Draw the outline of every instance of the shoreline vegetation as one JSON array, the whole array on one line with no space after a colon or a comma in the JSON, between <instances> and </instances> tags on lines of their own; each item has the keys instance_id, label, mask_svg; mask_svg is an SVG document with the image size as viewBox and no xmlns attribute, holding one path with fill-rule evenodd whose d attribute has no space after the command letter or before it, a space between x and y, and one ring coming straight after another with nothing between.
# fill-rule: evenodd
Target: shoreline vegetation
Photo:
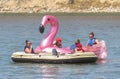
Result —
<instances>
[{"instance_id":1,"label":"shoreline vegetation","mask_svg":"<svg viewBox=\"0 0 120 79\"><path fill-rule=\"evenodd\" d=\"M73 13L77 14L82 13L80 14L85 13L85 14L94 13L99 13L97 14L104 13L104 14L108 13L112 14L113 13L119 14L120 12L120 0L0 0L0 13L2 14L6 13L5 14L9 13L12 14L10 13L21 14L26 14L24 13L31 14L42 14L47 13L56 14L54 13L61 14L65 14L63 13L69 14L73 14Z\"/></svg>"}]
</instances>

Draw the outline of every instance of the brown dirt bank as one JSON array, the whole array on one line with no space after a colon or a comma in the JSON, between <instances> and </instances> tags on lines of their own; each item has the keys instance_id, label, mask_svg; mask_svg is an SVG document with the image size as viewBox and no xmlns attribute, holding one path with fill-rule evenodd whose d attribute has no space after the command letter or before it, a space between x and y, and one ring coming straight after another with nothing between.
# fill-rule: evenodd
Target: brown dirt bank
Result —
<instances>
[{"instance_id":1,"label":"brown dirt bank","mask_svg":"<svg viewBox=\"0 0 120 79\"><path fill-rule=\"evenodd\" d=\"M0 0L0 13L42 13L51 12L49 13L60 12L72 13L87 12L120 12L120 0Z\"/></svg>"}]
</instances>

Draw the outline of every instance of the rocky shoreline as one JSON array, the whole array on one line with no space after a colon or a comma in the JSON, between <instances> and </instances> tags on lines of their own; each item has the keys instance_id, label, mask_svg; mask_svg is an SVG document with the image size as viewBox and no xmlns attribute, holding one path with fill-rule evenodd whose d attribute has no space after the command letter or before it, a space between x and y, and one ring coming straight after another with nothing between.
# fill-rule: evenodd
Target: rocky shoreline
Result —
<instances>
[{"instance_id":1,"label":"rocky shoreline","mask_svg":"<svg viewBox=\"0 0 120 79\"><path fill-rule=\"evenodd\" d=\"M0 13L47 13L45 12L53 13L58 12L63 13L61 12L65 13L63 12L70 13L78 13L82 12L86 13L93 12L97 13L98 12L120 12L120 0L0 0Z\"/></svg>"}]
</instances>

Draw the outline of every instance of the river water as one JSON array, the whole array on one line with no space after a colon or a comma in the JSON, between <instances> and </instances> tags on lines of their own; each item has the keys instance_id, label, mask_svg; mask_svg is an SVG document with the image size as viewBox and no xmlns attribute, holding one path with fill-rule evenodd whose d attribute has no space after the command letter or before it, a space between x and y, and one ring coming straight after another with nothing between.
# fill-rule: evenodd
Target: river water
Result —
<instances>
[{"instance_id":1,"label":"river water","mask_svg":"<svg viewBox=\"0 0 120 79\"><path fill-rule=\"evenodd\" d=\"M38 15L29 15L31 16L23 15L18 15L20 16L14 15L1 15L0 18L0 79L119 79L120 75L120 16L110 15L100 16L102 15L77 15L72 16L66 15L56 16L58 19L60 27L58 32L57 37L61 37L63 41L63 46L67 47L74 43L75 40L79 38L81 39L81 43L85 46L87 39L88 41L88 36L91 31L95 33L95 37L99 39L107 41L106 42L108 51L108 55L106 63L95 63L89 64L91 63L85 64L51 64L21 63L14 63L11 59L11 54L14 52L19 51L23 51L26 39L30 40L32 43L34 48L38 46L43 37L46 35L49 30L49 26L48 24L46 28L44 34L40 34L38 30L41 20L42 16Z\"/></svg>"}]
</instances>

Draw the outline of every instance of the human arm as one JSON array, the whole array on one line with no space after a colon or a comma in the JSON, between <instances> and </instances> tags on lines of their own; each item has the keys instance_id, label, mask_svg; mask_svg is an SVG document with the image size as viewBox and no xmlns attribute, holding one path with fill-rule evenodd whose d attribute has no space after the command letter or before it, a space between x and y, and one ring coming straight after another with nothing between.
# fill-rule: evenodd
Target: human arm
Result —
<instances>
[{"instance_id":1,"label":"human arm","mask_svg":"<svg viewBox=\"0 0 120 79\"><path fill-rule=\"evenodd\" d=\"M99 44L99 40L97 38L95 41L96 44Z\"/></svg>"},{"instance_id":2,"label":"human arm","mask_svg":"<svg viewBox=\"0 0 120 79\"><path fill-rule=\"evenodd\" d=\"M88 47L88 42L87 40L86 47Z\"/></svg>"},{"instance_id":3,"label":"human arm","mask_svg":"<svg viewBox=\"0 0 120 79\"><path fill-rule=\"evenodd\" d=\"M25 49L25 53L32 53L32 45L29 46L31 47L26 47Z\"/></svg>"}]
</instances>

